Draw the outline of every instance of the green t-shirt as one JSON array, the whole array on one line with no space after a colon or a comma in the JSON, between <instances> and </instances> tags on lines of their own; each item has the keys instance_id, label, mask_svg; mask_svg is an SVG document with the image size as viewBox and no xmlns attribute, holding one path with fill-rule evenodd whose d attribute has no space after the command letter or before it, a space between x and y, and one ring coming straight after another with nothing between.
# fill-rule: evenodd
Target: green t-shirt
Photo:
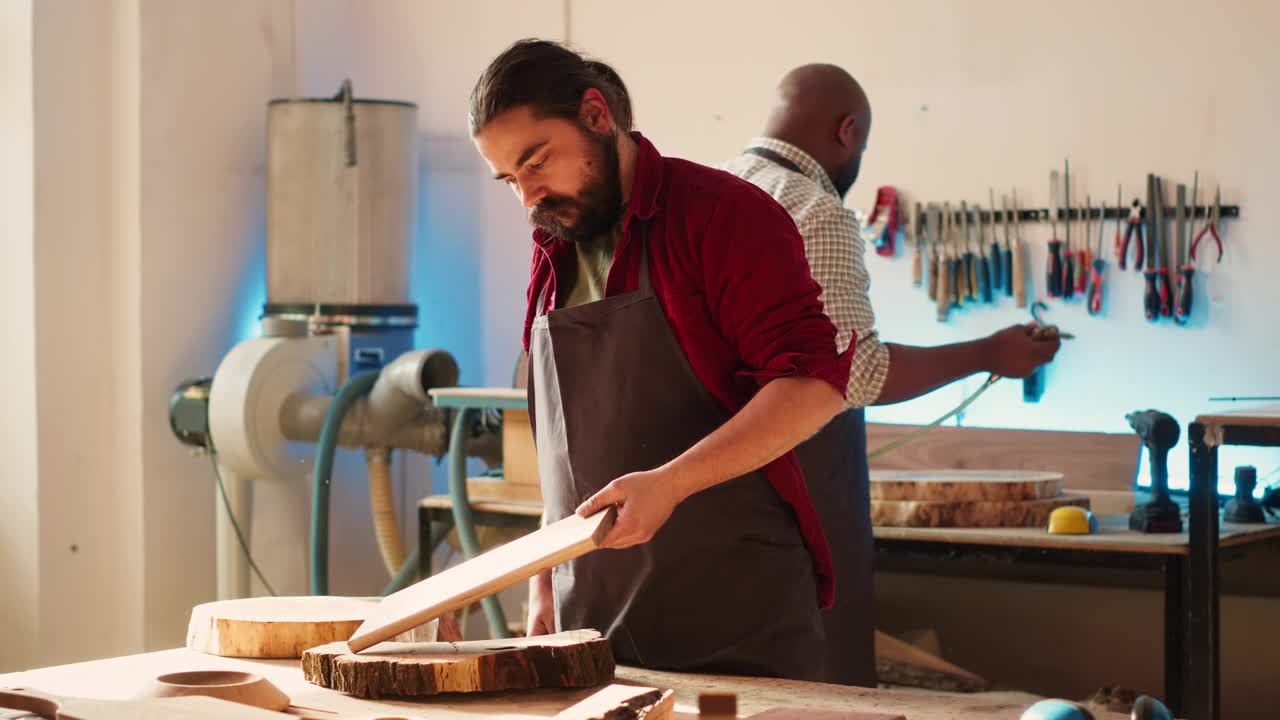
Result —
<instances>
[{"instance_id":1,"label":"green t-shirt","mask_svg":"<svg viewBox=\"0 0 1280 720\"><path fill-rule=\"evenodd\" d=\"M572 288L562 307L571 307L601 300L605 295L606 282L620 235L621 226L615 225L610 232L588 243L576 242L576 277Z\"/></svg>"}]
</instances>

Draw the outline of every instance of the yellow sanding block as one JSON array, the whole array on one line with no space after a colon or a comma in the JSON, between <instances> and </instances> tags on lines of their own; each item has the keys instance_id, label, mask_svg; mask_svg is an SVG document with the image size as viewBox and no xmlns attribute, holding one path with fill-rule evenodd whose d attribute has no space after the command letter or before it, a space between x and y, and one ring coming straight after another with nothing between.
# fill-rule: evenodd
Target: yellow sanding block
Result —
<instances>
[{"instance_id":1,"label":"yellow sanding block","mask_svg":"<svg viewBox=\"0 0 1280 720\"><path fill-rule=\"evenodd\" d=\"M1080 507L1069 506L1055 509L1050 514L1048 524L1048 533L1053 534L1091 534L1097 530L1097 522L1095 517L1091 512Z\"/></svg>"}]
</instances>

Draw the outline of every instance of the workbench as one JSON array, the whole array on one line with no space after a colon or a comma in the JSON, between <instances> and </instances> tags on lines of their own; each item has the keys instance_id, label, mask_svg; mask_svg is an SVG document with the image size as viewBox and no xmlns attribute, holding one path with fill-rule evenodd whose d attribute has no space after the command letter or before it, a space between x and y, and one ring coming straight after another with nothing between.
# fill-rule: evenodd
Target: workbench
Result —
<instances>
[{"instance_id":1,"label":"workbench","mask_svg":"<svg viewBox=\"0 0 1280 720\"><path fill-rule=\"evenodd\" d=\"M334 720L354 717L414 717L444 720L473 720L479 715L525 718L552 717L594 691L548 690L441 696L420 701L362 700L306 683L297 660L249 660L217 657L186 649L177 649L0 675L0 688L26 688L63 696L126 700L147 680L164 673L194 669L247 671L264 676L289 696L295 706L336 713ZM747 716L776 707L799 707L816 709L900 713L910 720L1016 720L1027 706L1040 698L1023 693L985 693L977 695L950 695L898 690L880 690L761 678L684 674L619 667L617 682L675 690L678 714L696 715L697 694L705 692L736 693L740 715ZM1098 720L1124 720L1128 716L1101 713Z\"/></svg>"}]
</instances>

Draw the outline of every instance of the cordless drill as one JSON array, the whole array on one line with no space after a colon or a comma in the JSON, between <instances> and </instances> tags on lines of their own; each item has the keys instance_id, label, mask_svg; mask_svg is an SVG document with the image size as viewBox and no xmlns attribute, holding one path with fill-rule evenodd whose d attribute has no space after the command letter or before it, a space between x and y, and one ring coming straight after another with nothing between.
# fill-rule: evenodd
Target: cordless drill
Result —
<instances>
[{"instance_id":1,"label":"cordless drill","mask_svg":"<svg viewBox=\"0 0 1280 720\"><path fill-rule=\"evenodd\" d=\"M1180 427L1176 420L1168 414L1153 409L1126 414L1126 420L1138 435L1149 454L1152 494L1150 501L1134 509L1130 516L1129 525L1131 530L1147 533L1177 533L1182 531L1181 509L1169 498L1167 458L1169 451L1179 441Z\"/></svg>"}]
</instances>

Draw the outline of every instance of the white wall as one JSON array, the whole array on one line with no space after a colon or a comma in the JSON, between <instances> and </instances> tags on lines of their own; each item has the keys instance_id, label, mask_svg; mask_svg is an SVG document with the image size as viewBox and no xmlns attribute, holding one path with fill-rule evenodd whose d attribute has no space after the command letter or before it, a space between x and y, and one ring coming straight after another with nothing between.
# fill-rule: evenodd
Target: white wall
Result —
<instances>
[{"instance_id":1,"label":"white wall","mask_svg":"<svg viewBox=\"0 0 1280 720\"><path fill-rule=\"evenodd\" d=\"M36 445L35 333L33 150L34 115L31 77L32 57L32 2L26 0L0 3L0 92L6 99L0 106L0 157L7 159L0 166L0 244L4 249L4 262L0 264L0 304L7 309L7 351L0 354L0 393L7 411L0 413L0 492L6 499L0 506L0 578L4 578L4 591L0 593L0 634L15 655L28 656L35 645L38 614L39 565L29 560L38 553L37 534L39 530L37 481L39 461Z\"/></svg>"}]
</instances>

